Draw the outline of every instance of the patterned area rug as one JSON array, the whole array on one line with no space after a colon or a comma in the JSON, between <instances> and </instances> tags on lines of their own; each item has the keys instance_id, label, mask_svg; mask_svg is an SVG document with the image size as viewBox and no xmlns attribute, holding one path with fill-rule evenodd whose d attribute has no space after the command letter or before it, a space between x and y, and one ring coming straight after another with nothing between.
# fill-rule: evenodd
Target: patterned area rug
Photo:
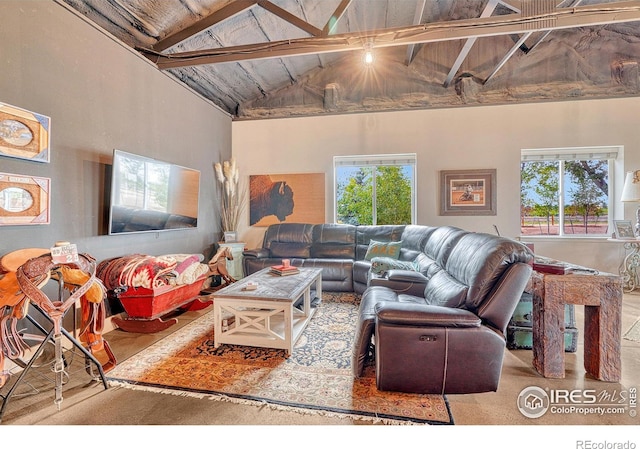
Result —
<instances>
[{"instance_id":1,"label":"patterned area rug","mask_svg":"<svg viewBox=\"0 0 640 449\"><path fill-rule=\"evenodd\" d=\"M635 322L624 335L623 338L632 341L636 342L640 342L640 318L638 318Z\"/></svg>"},{"instance_id":2,"label":"patterned area rug","mask_svg":"<svg viewBox=\"0 0 640 449\"><path fill-rule=\"evenodd\" d=\"M215 350L213 338L213 312L208 313L125 361L108 373L109 384L131 388L185 395L191 395L277 408L396 424L424 423L437 424L454 424L445 396L383 392L376 389L374 366L367 366L364 378L354 379L351 372L351 356L357 316L359 296L352 294L325 293L317 311L298 341L292 354L287 358L285 350L256 348L246 346L222 345Z\"/></svg>"}]
</instances>

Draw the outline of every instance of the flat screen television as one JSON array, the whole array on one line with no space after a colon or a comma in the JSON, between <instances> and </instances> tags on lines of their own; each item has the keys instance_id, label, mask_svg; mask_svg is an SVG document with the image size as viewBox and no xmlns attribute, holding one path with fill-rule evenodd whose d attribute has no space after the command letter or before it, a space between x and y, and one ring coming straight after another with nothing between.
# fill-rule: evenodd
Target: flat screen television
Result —
<instances>
[{"instance_id":1,"label":"flat screen television","mask_svg":"<svg viewBox=\"0 0 640 449\"><path fill-rule=\"evenodd\" d=\"M197 228L200 176L200 171L119 150L114 150L111 183L108 228L109 235L126 233L149 232Z\"/></svg>"}]
</instances>

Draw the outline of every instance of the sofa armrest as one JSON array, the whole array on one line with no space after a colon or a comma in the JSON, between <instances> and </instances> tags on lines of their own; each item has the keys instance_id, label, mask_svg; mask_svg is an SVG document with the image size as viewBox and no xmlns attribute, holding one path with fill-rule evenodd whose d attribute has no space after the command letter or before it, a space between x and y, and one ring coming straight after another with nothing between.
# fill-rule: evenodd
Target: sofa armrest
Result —
<instances>
[{"instance_id":1,"label":"sofa armrest","mask_svg":"<svg viewBox=\"0 0 640 449\"><path fill-rule=\"evenodd\" d=\"M414 296L423 296L428 279L422 273L409 270L392 269L388 271L383 275L377 275L371 272L369 276L368 286L384 286L398 293L402 293Z\"/></svg>"},{"instance_id":2,"label":"sofa armrest","mask_svg":"<svg viewBox=\"0 0 640 449\"><path fill-rule=\"evenodd\" d=\"M386 278L391 281L407 282L416 283L426 284L429 280L421 273L416 271L408 270L392 269L387 272Z\"/></svg>"},{"instance_id":3,"label":"sofa armrest","mask_svg":"<svg viewBox=\"0 0 640 449\"><path fill-rule=\"evenodd\" d=\"M383 301L376 304L375 307L376 318L379 323L387 324L411 326L434 327L478 327L482 324L480 318L472 312L462 309L431 305L420 304L405 302L404 303Z\"/></svg>"},{"instance_id":4,"label":"sofa armrest","mask_svg":"<svg viewBox=\"0 0 640 449\"><path fill-rule=\"evenodd\" d=\"M243 257L248 258L246 257L261 258L267 258L271 255L269 249L265 248L258 248L256 249L247 250L243 251Z\"/></svg>"}]
</instances>

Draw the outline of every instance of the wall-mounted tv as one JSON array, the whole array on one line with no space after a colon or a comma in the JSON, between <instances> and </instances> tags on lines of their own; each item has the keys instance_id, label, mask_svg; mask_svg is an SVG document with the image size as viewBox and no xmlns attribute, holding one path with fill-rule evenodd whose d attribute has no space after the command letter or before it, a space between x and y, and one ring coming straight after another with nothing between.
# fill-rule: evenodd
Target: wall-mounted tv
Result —
<instances>
[{"instance_id":1,"label":"wall-mounted tv","mask_svg":"<svg viewBox=\"0 0 640 449\"><path fill-rule=\"evenodd\" d=\"M108 231L110 235L139 232L152 232L197 228L200 176L201 171L114 149L110 197Z\"/></svg>"}]
</instances>

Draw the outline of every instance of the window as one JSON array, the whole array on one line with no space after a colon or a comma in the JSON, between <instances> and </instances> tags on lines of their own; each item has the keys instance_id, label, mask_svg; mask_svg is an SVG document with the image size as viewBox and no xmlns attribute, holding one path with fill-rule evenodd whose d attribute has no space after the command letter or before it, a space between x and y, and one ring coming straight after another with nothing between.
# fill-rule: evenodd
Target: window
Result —
<instances>
[{"instance_id":1,"label":"window","mask_svg":"<svg viewBox=\"0 0 640 449\"><path fill-rule=\"evenodd\" d=\"M613 185L614 161L619 157L619 149L608 147L589 147L591 148L530 149L521 151L521 235L553 235L558 236L587 235L600 236L608 234L612 223L613 213Z\"/></svg>"},{"instance_id":2,"label":"window","mask_svg":"<svg viewBox=\"0 0 640 449\"><path fill-rule=\"evenodd\" d=\"M334 222L358 225L382 225L411 224L415 222L415 180L416 154L397 154L395 155L346 156L334 156L334 186L335 195Z\"/></svg>"}]
</instances>

